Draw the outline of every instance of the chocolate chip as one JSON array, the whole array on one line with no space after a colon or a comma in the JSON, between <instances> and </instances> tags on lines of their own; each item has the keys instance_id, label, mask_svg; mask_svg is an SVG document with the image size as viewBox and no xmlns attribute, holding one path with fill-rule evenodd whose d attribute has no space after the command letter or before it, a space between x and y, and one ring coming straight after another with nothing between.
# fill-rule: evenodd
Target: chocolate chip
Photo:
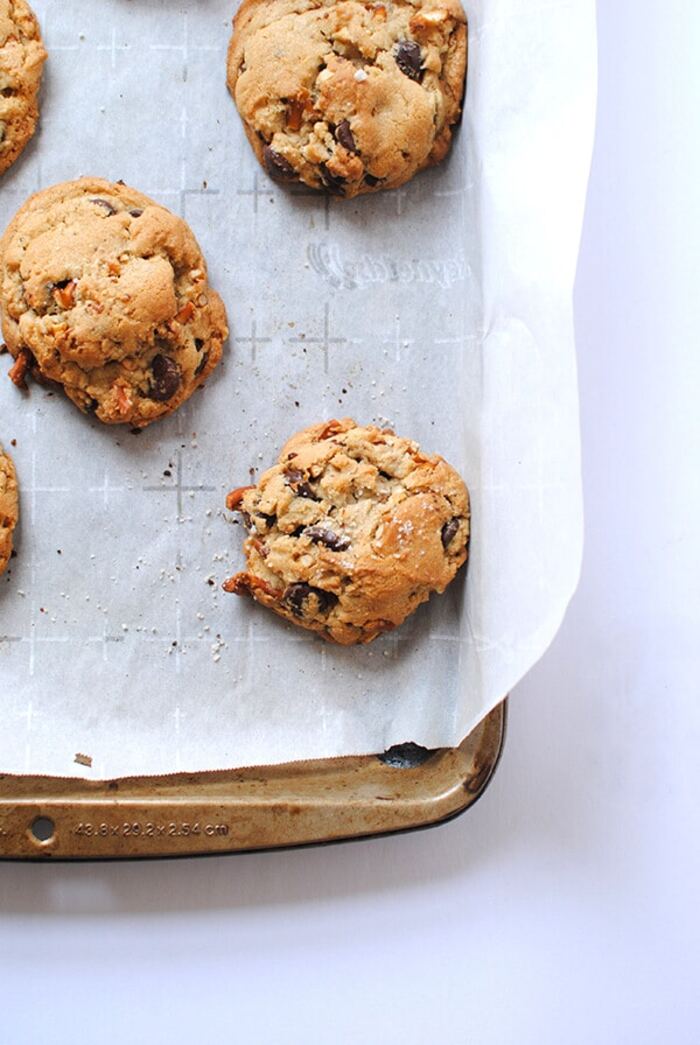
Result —
<instances>
[{"instance_id":1,"label":"chocolate chip","mask_svg":"<svg viewBox=\"0 0 700 1045\"><path fill-rule=\"evenodd\" d=\"M344 196L344 179L341 177L330 172L325 164L320 164L320 174L323 185L329 193L339 196Z\"/></svg>"},{"instance_id":2,"label":"chocolate chip","mask_svg":"<svg viewBox=\"0 0 700 1045\"><path fill-rule=\"evenodd\" d=\"M297 582L288 586L283 597L283 603L288 606L296 616L302 616L304 604L310 597L315 596L318 603L318 613L324 613L331 609L338 601L338 597L329 592L311 586L304 582Z\"/></svg>"},{"instance_id":3,"label":"chocolate chip","mask_svg":"<svg viewBox=\"0 0 700 1045\"><path fill-rule=\"evenodd\" d=\"M304 479L304 474L298 469L292 468L285 471L285 478L286 484L293 488L295 495L301 497L312 500L318 500L313 490L308 483Z\"/></svg>"},{"instance_id":4,"label":"chocolate chip","mask_svg":"<svg viewBox=\"0 0 700 1045\"><path fill-rule=\"evenodd\" d=\"M370 186L373 187L379 184L381 180L380 178L374 176L368 172L365 172L364 179L365 183Z\"/></svg>"},{"instance_id":5,"label":"chocolate chip","mask_svg":"<svg viewBox=\"0 0 700 1045\"><path fill-rule=\"evenodd\" d=\"M319 543L324 545L332 551L341 551L345 550L350 546L351 542L348 537L339 535L328 529L318 525L310 527L305 530L305 534L310 538L313 543Z\"/></svg>"},{"instance_id":6,"label":"chocolate chip","mask_svg":"<svg viewBox=\"0 0 700 1045\"><path fill-rule=\"evenodd\" d=\"M197 366L194 372L194 376L198 376L202 373L206 366L208 362L209 358L209 353L204 353Z\"/></svg>"},{"instance_id":7,"label":"chocolate chip","mask_svg":"<svg viewBox=\"0 0 700 1045\"><path fill-rule=\"evenodd\" d=\"M245 526L247 530L252 530L252 519L249 513L245 512L246 511L241 511L241 515Z\"/></svg>"},{"instance_id":8,"label":"chocolate chip","mask_svg":"<svg viewBox=\"0 0 700 1045\"><path fill-rule=\"evenodd\" d=\"M401 72L414 81L420 81L421 77L422 54L420 46L415 41L407 40L402 40L397 45L394 54L395 60Z\"/></svg>"},{"instance_id":9,"label":"chocolate chip","mask_svg":"<svg viewBox=\"0 0 700 1045\"><path fill-rule=\"evenodd\" d=\"M346 149L351 152L356 152L356 146L354 137L348 120L344 120L336 127L335 134L336 140Z\"/></svg>"},{"instance_id":10,"label":"chocolate chip","mask_svg":"<svg viewBox=\"0 0 700 1045\"><path fill-rule=\"evenodd\" d=\"M180 387L182 378L180 367L172 358L158 353L154 358L152 364L152 370L153 378L149 392L148 397L159 402L167 402L175 395Z\"/></svg>"},{"instance_id":11,"label":"chocolate chip","mask_svg":"<svg viewBox=\"0 0 700 1045\"><path fill-rule=\"evenodd\" d=\"M129 210L129 214L134 218L138 218L139 217L143 214L143 210L139 208L137 208Z\"/></svg>"},{"instance_id":12,"label":"chocolate chip","mask_svg":"<svg viewBox=\"0 0 700 1045\"><path fill-rule=\"evenodd\" d=\"M8 86L2 89L0 93L3 97L11 97L16 93L13 87Z\"/></svg>"},{"instance_id":13,"label":"chocolate chip","mask_svg":"<svg viewBox=\"0 0 700 1045\"><path fill-rule=\"evenodd\" d=\"M441 533L441 538L443 546L446 550L454 538L459 530L460 522L459 518L455 518L443 525Z\"/></svg>"},{"instance_id":14,"label":"chocolate chip","mask_svg":"<svg viewBox=\"0 0 700 1045\"><path fill-rule=\"evenodd\" d=\"M288 586L284 594L283 601L292 611L296 616L301 616L303 603L312 592L311 586L303 582L299 582Z\"/></svg>"},{"instance_id":15,"label":"chocolate chip","mask_svg":"<svg viewBox=\"0 0 700 1045\"><path fill-rule=\"evenodd\" d=\"M296 177L296 173L293 167L286 158L277 152L268 145L263 148L263 156L265 168L270 176L277 179L290 179Z\"/></svg>"},{"instance_id":16,"label":"chocolate chip","mask_svg":"<svg viewBox=\"0 0 700 1045\"><path fill-rule=\"evenodd\" d=\"M256 512L256 516L263 520L267 528L272 528L276 524L277 520L276 516L260 512Z\"/></svg>"},{"instance_id":17,"label":"chocolate chip","mask_svg":"<svg viewBox=\"0 0 700 1045\"><path fill-rule=\"evenodd\" d=\"M108 215L113 215L117 213L117 208L113 206L113 204L107 200L100 198L95 198L90 200L90 202L103 208L107 211Z\"/></svg>"}]
</instances>

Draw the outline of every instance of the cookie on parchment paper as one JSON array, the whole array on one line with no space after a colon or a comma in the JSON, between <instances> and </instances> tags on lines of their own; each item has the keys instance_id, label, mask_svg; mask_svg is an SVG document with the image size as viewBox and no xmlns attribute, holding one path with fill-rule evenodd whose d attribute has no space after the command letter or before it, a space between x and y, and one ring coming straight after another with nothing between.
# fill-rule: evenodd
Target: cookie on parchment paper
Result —
<instances>
[{"instance_id":1,"label":"cookie on parchment paper","mask_svg":"<svg viewBox=\"0 0 700 1045\"><path fill-rule=\"evenodd\" d=\"M0 0L0 174L6 171L17 158L35 132L39 114L38 99L44 63L47 57L41 38L39 24L29 5L23 0Z\"/></svg>"},{"instance_id":2,"label":"cookie on parchment paper","mask_svg":"<svg viewBox=\"0 0 700 1045\"><path fill-rule=\"evenodd\" d=\"M17 524L19 516L18 486L15 469L12 461L0 444L0 575L5 571L12 555L13 543L13 534Z\"/></svg>"},{"instance_id":3,"label":"cookie on parchment paper","mask_svg":"<svg viewBox=\"0 0 700 1045\"><path fill-rule=\"evenodd\" d=\"M283 447L278 464L264 473L256 486L240 488L228 496L228 508L241 512L248 534L244 547L248 569L225 582L226 591L250 595L282 617L342 645L366 643L399 625L434 592L443 592L466 560L470 526L469 494L461 476L441 457L424 454L416 443L374 426L363 427L347 419L317 424L298 433Z\"/></svg>"},{"instance_id":4,"label":"cookie on parchment paper","mask_svg":"<svg viewBox=\"0 0 700 1045\"><path fill-rule=\"evenodd\" d=\"M130 187L90 177L50 187L32 196L17 213L0 242L0 299L3 335L15 362L9 376L21 387L27 375L59 385L83 412L93 413L106 424L124 423L140 428L177 409L206 380L220 360L228 329L223 301L209 285L206 264L192 232L182 219Z\"/></svg>"},{"instance_id":5,"label":"cookie on parchment paper","mask_svg":"<svg viewBox=\"0 0 700 1045\"><path fill-rule=\"evenodd\" d=\"M228 85L255 153L270 175L279 181L299 181L345 198L402 185L422 169L441 161L449 151L453 126L460 116L467 60L467 30L465 14L459 0L390 0L385 3L364 3L359 0L245 0L236 16L228 56Z\"/></svg>"}]
</instances>

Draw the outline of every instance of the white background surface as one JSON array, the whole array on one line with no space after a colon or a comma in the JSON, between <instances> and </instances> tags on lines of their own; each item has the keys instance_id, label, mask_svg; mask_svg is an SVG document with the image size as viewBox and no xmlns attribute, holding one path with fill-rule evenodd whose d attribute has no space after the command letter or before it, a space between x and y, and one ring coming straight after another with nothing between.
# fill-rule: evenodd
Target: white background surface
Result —
<instances>
[{"instance_id":1,"label":"white background surface","mask_svg":"<svg viewBox=\"0 0 700 1045\"><path fill-rule=\"evenodd\" d=\"M695 0L671 0L662 8L648 0L604 0L600 12L600 96L599 129L576 298L582 404L587 541L582 585L555 646L513 696L506 753L495 780L477 808L449 826L417 835L310 851L146 865L0 866L0 1022L3 1043L244 1041L257 1043L380 1042L509 1045L696 1043L700 1038L700 879L698 643L699 420L698 189L700 174L697 116L700 93L700 7Z\"/></svg>"}]
</instances>

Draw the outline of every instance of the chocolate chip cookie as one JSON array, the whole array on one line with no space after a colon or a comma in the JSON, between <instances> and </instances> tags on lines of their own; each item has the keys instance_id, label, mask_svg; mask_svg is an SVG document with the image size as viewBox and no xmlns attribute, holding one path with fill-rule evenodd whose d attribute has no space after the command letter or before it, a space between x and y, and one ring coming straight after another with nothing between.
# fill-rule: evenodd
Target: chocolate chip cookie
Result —
<instances>
[{"instance_id":1,"label":"chocolate chip cookie","mask_svg":"<svg viewBox=\"0 0 700 1045\"><path fill-rule=\"evenodd\" d=\"M256 486L242 487L229 494L227 506L241 513L248 535L244 546L248 569L223 584L226 591L249 595L289 621L343 645L366 643L397 626L434 592L443 592L467 558L469 531L469 495L459 474L442 457L425 455L416 444L386 429L360 426L348 419L319 424L295 435L283 448L278 464L264 473Z\"/></svg>"},{"instance_id":2,"label":"chocolate chip cookie","mask_svg":"<svg viewBox=\"0 0 700 1045\"><path fill-rule=\"evenodd\" d=\"M83 412L93 412L101 422L143 427L178 408L204 382L218 364L228 332L224 304L208 283L206 264L196 240L184 221L136 190L99 179L85 178L41 191L27 201L14 218L0 242L0 299L4 339L15 360L10 376L21 387L29 374L41 382L57 383Z\"/></svg>"},{"instance_id":3,"label":"chocolate chip cookie","mask_svg":"<svg viewBox=\"0 0 700 1045\"><path fill-rule=\"evenodd\" d=\"M38 98L43 68L47 55L42 43L39 26L36 17L25 0L0 0L0 174L4 172L18 157L35 131L39 115Z\"/></svg>"},{"instance_id":4,"label":"chocolate chip cookie","mask_svg":"<svg viewBox=\"0 0 700 1045\"><path fill-rule=\"evenodd\" d=\"M5 570L12 555L13 535L19 516L18 488L15 469L12 461L0 445L0 576Z\"/></svg>"},{"instance_id":5,"label":"chocolate chip cookie","mask_svg":"<svg viewBox=\"0 0 700 1045\"><path fill-rule=\"evenodd\" d=\"M459 0L395 0L377 3L354 0L245 0L236 16L228 57L228 85L258 159L273 178L283 182L296 180L345 198L403 184L421 170L442 160L450 148L452 128L460 116L467 57L467 22Z\"/></svg>"}]
</instances>

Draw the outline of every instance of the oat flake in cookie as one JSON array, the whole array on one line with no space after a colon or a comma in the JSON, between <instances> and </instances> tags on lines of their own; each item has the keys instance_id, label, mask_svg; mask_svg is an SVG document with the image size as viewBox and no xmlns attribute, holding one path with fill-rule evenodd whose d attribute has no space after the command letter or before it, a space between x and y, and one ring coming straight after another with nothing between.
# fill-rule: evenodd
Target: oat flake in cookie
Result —
<instances>
[{"instance_id":1,"label":"oat flake in cookie","mask_svg":"<svg viewBox=\"0 0 700 1045\"><path fill-rule=\"evenodd\" d=\"M13 462L0 445L0 575L5 571L12 555L13 541L13 534L17 524L19 515L18 486Z\"/></svg>"},{"instance_id":2,"label":"oat flake in cookie","mask_svg":"<svg viewBox=\"0 0 700 1045\"><path fill-rule=\"evenodd\" d=\"M453 126L460 116L467 57L466 17L459 0L396 0L384 3L362 3L357 0L244 0L235 20L228 58L228 84L257 157L272 177L281 182L300 181L344 198L401 185L422 169L442 160L449 149Z\"/></svg>"},{"instance_id":3,"label":"oat flake in cookie","mask_svg":"<svg viewBox=\"0 0 700 1045\"><path fill-rule=\"evenodd\" d=\"M42 43L38 22L29 5L23 0L0 0L0 174L7 170L23 150L35 131L38 119L38 99L43 67L47 55Z\"/></svg>"},{"instance_id":4,"label":"oat flake in cookie","mask_svg":"<svg viewBox=\"0 0 700 1045\"><path fill-rule=\"evenodd\" d=\"M288 620L343 645L366 643L399 625L434 592L443 592L467 558L469 531L469 494L459 474L441 457L423 454L417 444L378 427L363 427L349 419L322 423L296 434L281 451L278 464L263 474L256 486L240 488L229 495L227 507L240 512L249 534L244 545L248 569L225 582L226 591L249 595Z\"/></svg>"},{"instance_id":5,"label":"oat flake in cookie","mask_svg":"<svg viewBox=\"0 0 700 1045\"><path fill-rule=\"evenodd\" d=\"M208 283L206 264L194 236L184 221L136 190L99 179L85 178L43 190L30 198L18 212L0 242L0 298L3 335L15 362L9 376L22 387L27 377L58 384L83 412L93 412L101 421L142 427L178 408L203 383L219 362L228 332L224 304Z\"/></svg>"}]
</instances>

